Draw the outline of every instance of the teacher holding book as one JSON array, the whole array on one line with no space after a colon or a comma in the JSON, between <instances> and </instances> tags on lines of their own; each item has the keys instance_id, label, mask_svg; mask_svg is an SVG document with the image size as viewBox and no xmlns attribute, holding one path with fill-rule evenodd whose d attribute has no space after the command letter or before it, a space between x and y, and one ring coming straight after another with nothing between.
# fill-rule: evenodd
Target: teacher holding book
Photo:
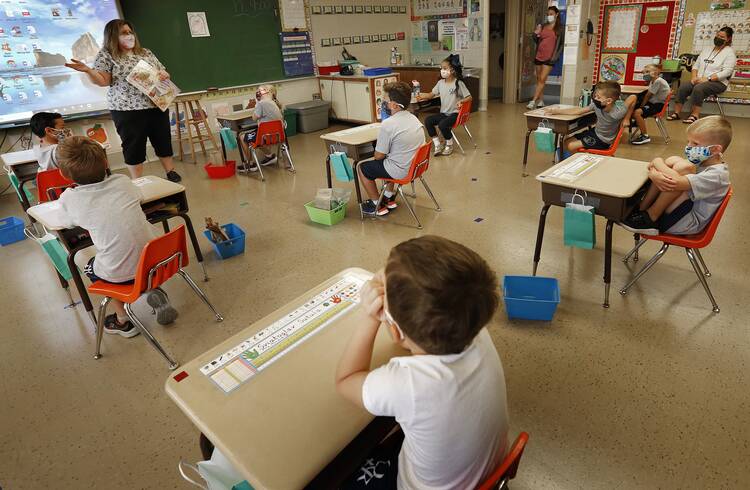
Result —
<instances>
[{"instance_id":1,"label":"teacher holding book","mask_svg":"<svg viewBox=\"0 0 750 490\"><path fill-rule=\"evenodd\" d=\"M159 78L165 81L169 76L162 64L151 51L141 46L131 23L125 20L116 19L108 22L104 30L104 46L97 55L92 68L80 61L73 59L66 66L80 72L86 73L92 82L99 86L108 87L107 103L122 144L124 160L133 179L143 175L143 165L146 160L146 140L148 139L160 160L169 180L177 183L182 179L174 168L169 115L169 111L161 111L144 93L127 81L127 77L138 62L142 60L159 70Z\"/></svg>"}]
</instances>

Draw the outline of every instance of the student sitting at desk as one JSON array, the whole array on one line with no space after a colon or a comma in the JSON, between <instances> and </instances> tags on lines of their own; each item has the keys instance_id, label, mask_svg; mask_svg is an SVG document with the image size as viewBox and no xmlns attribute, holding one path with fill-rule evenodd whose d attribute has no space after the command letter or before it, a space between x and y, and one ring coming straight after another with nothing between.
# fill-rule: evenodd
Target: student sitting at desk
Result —
<instances>
[{"instance_id":1,"label":"student sitting at desk","mask_svg":"<svg viewBox=\"0 0 750 490\"><path fill-rule=\"evenodd\" d=\"M674 156L665 159L655 158L649 166L649 177L651 184L638 209L620 223L623 228L634 233L649 235L664 233L683 235L699 233L709 222L725 197L730 185L728 165L723 161L723 153L728 147L732 139L732 127L728 120L720 116L709 116L693 122L687 129L688 144L685 148L685 158Z\"/></svg>"},{"instance_id":2,"label":"student sitting at desk","mask_svg":"<svg viewBox=\"0 0 750 490\"><path fill-rule=\"evenodd\" d=\"M500 463L507 449L508 420L505 381L501 362L486 326L499 303L496 275L483 258L463 245L438 236L424 236L403 242L391 250L385 268L365 285L361 293L364 322L354 333L336 371L336 389L345 398L375 415L395 417L403 432L389 436L359 470L348 479L343 488L456 489L475 489ZM374 342L379 328L386 328L394 340L413 355L393 358L385 365L371 371L370 366ZM376 480L371 477L373 465L383 477Z\"/></svg>"},{"instance_id":3,"label":"student sitting at desk","mask_svg":"<svg viewBox=\"0 0 750 490\"><path fill-rule=\"evenodd\" d=\"M361 163L358 168L360 179L369 199L362 203L363 214L367 216L380 216L388 214L389 210L397 207L393 185L389 184L384 194L385 198L378 208L377 203L379 195L375 179L401 179L407 176L415 153L425 142L422 124L412 113L406 110L411 100L411 86L405 82L397 82L384 85L387 109L392 114L382 124L379 131L373 160Z\"/></svg>"},{"instance_id":4,"label":"student sitting at desk","mask_svg":"<svg viewBox=\"0 0 750 490\"><path fill-rule=\"evenodd\" d=\"M105 151L97 142L83 136L73 136L60 143L57 150L61 174L78 185L62 193L58 202L66 217L66 222L57 224L66 228L81 227L89 232L97 253L83 270L92 282L100 280L118 284L132 284L143 247L158 234L147 220L140 205L141 191L124 175L107 175L108 162ZM115 312L105 318L104 332L133 338L139 332L128 319L122 302L112 299L111 304ZM148 303L157 310L157 319L161 324L172 323L178 314L169 304L165 293L158 289L148 292Z\"/></svg>"},{"instance_id":5,"label":"student sitting at desk","mask_svg":"<svg viewBox=\"0 0 750 490\"><path fill-rule=\"evenodd\" d=\"M33 134L40 138L40 144L34 146L33 150L39 166L39 171L44 171L59 167L57 160L56 151L57 146L63 139L72 135L71 129L65 127L65 123L61 114L48 112L38 112L31 117L30 122L30 129Z\"/></svg>"},{"instance_id":6,"label":"student sitting at desk","mask_svg":"<svg viewBox=\"0 0 750 490\"><path fill-rule=\"evenodd\" d=\"M658 65L653 64L649 64L644 67L643 74L643 80L649 83L648 88L640 105L633 113L633 117L637 124L640 132L639 136L631 140L631 144L640 145L649 143L651 140L648 134L645 118L657 115L662 111L665 101L671 90L669 83L660 76L661 71Z\"/></svg>"},{"instance_id":7,"label":"student sitting at desk","mask_svg":"<svg viewBox=\"0 0 750 490\"><path fill-rule=\"evenodd\" d=\"M273 87L269 85L261 85L256 92L256 98L254 107L253 119L259 123L279 120L283 120L281 105L276 98ZM266 157L259 163L264 166L274 164L277 160L275 153L270 152L266 145L259 148ZM244 141L248 146L256 141L257 127L244 133ZM252 172L257 172L257 165L251 164L249 170Z\"/></svg>"},{"instance_id":8,"label":"student sitting at desk","mask_svg":"<svg viewBox=\"0 0 750 490\"><path fill-rule=\"evenodd\" d=\"M618 104L621 93L620 83L612 81L601 81L596 84L591 104L584 108L575 107L571 108L550 107L544 112L551 115L560 114L582 115L593 110L597 118L595 127L578 133L564 140L564 148L570 153L576 153L580 148L603 150L609 149L615 139L624 120L629 120L637 99L634 95L629 96L622 104Z\"/></svg>"}]
</instances>

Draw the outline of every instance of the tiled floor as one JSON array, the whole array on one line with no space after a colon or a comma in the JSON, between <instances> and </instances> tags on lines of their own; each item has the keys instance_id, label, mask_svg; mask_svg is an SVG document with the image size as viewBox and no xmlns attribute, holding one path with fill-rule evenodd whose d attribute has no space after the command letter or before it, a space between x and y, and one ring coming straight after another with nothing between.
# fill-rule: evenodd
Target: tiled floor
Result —
<instances>
[{"instance_id":1,"label":"tiled floor","mask_svg":"<svg viewBox=\"0 0 750 490\"><path fill-rule=\"evenodd\" d=\"M750 119L732 119L736 139L725 156L731 167L735 193L713 245L703 254L713 274L709 280L722 310L715 316L683 252L674 249L624 298L613 289L611 309L601 308L603 221L596 221L600 244L594 252L563 247L561 211L551 210L539 273L560 279L562 300L553 323L508 322L501 308L490 327L506 370L513 435L525 429L531 436L513 489L750 488L750 393L748 385L750 291L744 275L750 265L750 230L744 227L750 204L747 191ZM243 176L224 181L208 181L199 165L177 164L185 179L194 223L206 216L240 225L248 233L246 254L220 263L200 236L212 280L202 286L227 319L219 325L186 287L176 282L166 285L181 318L171 327L152 326L154 333L174 356L184 363L346 266L379 268L392 245L421 233L439 234L465 243L487 258L499 274L529 274L541 198L534 175L550 165L548 156L532 153L529 178L521 178L524 124L522 107L493 104L488 112L473 115L471 125L479 149L435 159L427 177L444 211L435 213L421 192L417 211L426 228L420 233L403 207L383 220L360 222L351 205L346 221L330 229L309 223L303 206L325 182L323 175L324 148L316 133L292 138L297 175L270 169L265 183ZM28 240L0 250L0 309L3 313L3 340L0 344L0 485L6 489L71 488L188 488L176 471L178 459L199 460L196 430L163 392L167 364L142 339L104 338L104 358L92 360L94 334L81 306L71 310L40 248ZM617 156L642 159L682 153L684 124L667 123L674 142L666 146L653 127L654 143L639 147L623 144ZM632 235L618 228L614 231L614 252L619 258L632 244ZM0 200L0 216L21 215L15 199L6 193ZM632 267L613 261L613 286L622 285L630 276ZM648 244L641 257L655 252L655 244ZM188 269L198 278L200 269L193 262ZM237 417L262 416L249 410Z\"/></svg>"}]
</instances>

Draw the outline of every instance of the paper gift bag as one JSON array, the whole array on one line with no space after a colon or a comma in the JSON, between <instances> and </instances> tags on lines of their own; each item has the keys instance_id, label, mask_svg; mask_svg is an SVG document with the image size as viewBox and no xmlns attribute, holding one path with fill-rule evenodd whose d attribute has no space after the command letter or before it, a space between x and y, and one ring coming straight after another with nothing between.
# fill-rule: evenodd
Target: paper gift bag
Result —
<instances>
[{"instance_id":1,"label":"paper gift bag","mask_svg":"<svg viewBox=\"0 0 750 490\"><path fill-rule=\"evenodd\" d=\"M45 234L40 238L35 236L27 229L23 231L28 237L40 244L42 248L52 262L54 266L62 277L68 281L72 279L72 274L67 262L68 254L58 239L53 235L45 230Z\"/></svg>"},{"instance_id":2,"label":"paper gift bag","mask_svg":"<svg viewBox=\"0 0 750 490\"><path fill-rule=\"evenodd\" d=\"M567 203L564 212L564 245L587 249L593 249L596 242L594 206L585 205L584 197L575 193L571 202ZM575 202L576 198L580 198L581 204Z\"/></svg>"},{"instance_id":3,"label":"paper gift bag","mask_svg":"<svg viewBox=\"0 0 750 490\"><path fill-rule=\"evenodd\" d=\"M552 153L556 150L555 139L555 134L547 121L544 120L539 123L538 127L534 132L534 139L537 150L543 152Z\"/></svg>"},{"instance_id":4,"label":"paper gift bag","mask_svg":"<svg viewBox=\"0 0 750 490\"><path fill-rule=\"evenodd\" d=\"M237 142L233 132L230 128L220 128L220 134L226 150L233 150L237 149Z\"/></svg>"},{"instance_id":5,"label":"paper gift bag","mask_svg":"<svg viewBox=\"0 0 750 490\"><path fill-rule=\"evenodd\" d=\"M349 182L354 180L354 174L346 153L337 151L329 155L331 167L332 166L337 180L344 182Z\"/></svg>"}]
</instances>

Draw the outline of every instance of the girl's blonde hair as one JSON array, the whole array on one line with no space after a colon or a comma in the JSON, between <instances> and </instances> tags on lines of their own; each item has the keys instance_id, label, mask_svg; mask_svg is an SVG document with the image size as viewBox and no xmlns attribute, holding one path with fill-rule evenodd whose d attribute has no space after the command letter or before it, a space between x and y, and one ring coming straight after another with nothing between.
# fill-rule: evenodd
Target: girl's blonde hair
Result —
<instances>
[{"instance_id":1,"label":"girl's blonde hair","mask_svg":"<svg viewBox=\"0 0 750 490\"><path fill-rule=\"evenodd\" d=\"M110 54L114 58L120 58L124 53L120 46L119 41L120 30L122 26L128 26L131 30L135 39L135 44L132 51L138 55L143 55L144 51L135 32L133 25L129 21L120 19L113 19L106 24L104 30L104 38L103 43L104 47Z\"/></svg>"},{"instance_id":2,"label":"girl's blonde hair","mask_svg":"<svg viewBox=\"0 0 750 490\"><path fill-rule=\"evenodd\" d=\"M270 84L264 84L259 86L257 90L264 90L271 94L273 100L277 105L283 113L283 106L277 98L277 86Z\"/></svg>"}]
</instances>

